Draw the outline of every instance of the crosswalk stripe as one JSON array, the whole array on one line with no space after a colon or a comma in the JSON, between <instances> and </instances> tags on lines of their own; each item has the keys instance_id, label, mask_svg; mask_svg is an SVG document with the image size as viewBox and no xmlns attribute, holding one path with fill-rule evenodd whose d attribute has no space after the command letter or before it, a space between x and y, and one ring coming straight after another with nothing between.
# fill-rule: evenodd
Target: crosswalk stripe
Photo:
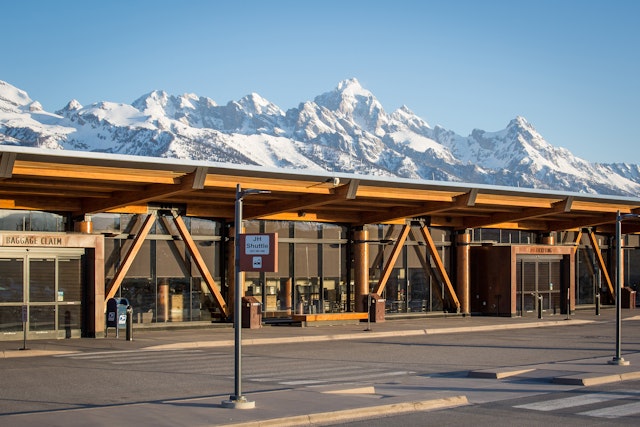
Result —
<instances>
[{"instance_id":1,"label":"crosswalk stripe","mask_svg":"<svg viewBox=\"0 0 640 427\"><path fill-rule=\"evenodd\" d=\"M203 353L203 350L181 350L170 352L154 350L132 350L128 351L97 352L78 354L67 354L57 355L53 357L64 357L79 360L87 360L98 359L102 360L117 359L124 357L131 359L136 358L145 358L151 355L161 355L166 356L178 354L186 354Z\"/></svg>"},{"instance_id":2,"label":"crosswalk stripe","mask_svg":"<svg viewBox=\"0 0 640 427\"><path fill-rule=\"evenodd\" d=\"M316 380L294 380L292 381L285 381L279 382L279 384L292 386L299 385L305 385L320 384L325 383L328 381Z\"/></svg>"},{"instance_id":3,"label":"crosswalk stripe","mask_svg":"<svg viewBox=\"0 0 640 427\"><path fill-rule=\"evenodd\" d=\"M348 367L330 368L326 368L320 367L312 369L305 367L296 371L290 370L287 373L291 375L300 374L307 376L312 376L316 377L323 376L335 375L340 372L353 372L354 368L350 366ZM250 370L246 369L244 373L252 378L256 378L267 377L273 375L272 373L257 373L253 374ZM270 367L267 367L271 370L274 370ZM260 368L256 368L256 370L260 370Z\"/></svg>"},{"instance_id":4,"label":"crosswalk stripe","mask_svg":"<svg viewBox=\"0 0 640 427\"><path fill-rule=\"evenodd\" d=\"M588 411L579 413L579 415L584 415L593 417L606 418L618 418L624 416L634 415L640 413L640 402L633 402L631 403L615 406Z\"/></svg>"},{"instance_id":5,"label":"crosswalk stripe","mask_svg":"<svg viewBox=\"0 0 640 427\"><path fill-rule=\"evenodd\" d=\"M517 408L541 411L550 411L598 403L629 397L627 394L613 393L599 393L595 394L589 394L545 401L537 402L514 406Z\"/></svg>"}]
</instances>

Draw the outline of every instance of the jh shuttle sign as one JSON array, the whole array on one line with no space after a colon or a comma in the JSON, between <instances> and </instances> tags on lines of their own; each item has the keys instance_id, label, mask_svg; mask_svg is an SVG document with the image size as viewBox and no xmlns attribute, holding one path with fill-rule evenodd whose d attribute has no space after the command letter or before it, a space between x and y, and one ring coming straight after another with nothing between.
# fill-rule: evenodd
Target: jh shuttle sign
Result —
<instances>
[{"instance_id":1,"label":"jh shuttle sign","mask_svg":"<svg viewBox=\"0 0 640 427\"><path fill-rule=\"evenodd\" d=\"M240 250L239 265L240 271L277 272L278 254L277 234L272 233L266 234L239 234L239 240Z\"/></svg>"}]
</instances>

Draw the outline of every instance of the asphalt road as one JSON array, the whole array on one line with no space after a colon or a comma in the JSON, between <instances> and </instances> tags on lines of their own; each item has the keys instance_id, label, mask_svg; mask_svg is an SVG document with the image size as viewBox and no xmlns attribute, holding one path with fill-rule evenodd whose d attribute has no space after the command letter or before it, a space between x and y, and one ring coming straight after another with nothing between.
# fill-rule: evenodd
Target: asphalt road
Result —
<instances>
[{"instance_id":1,"label":"asphalt road","mask_svg":"<svg viewBox=\"0 0 640 427\"><path fill-rule=\"evenodd\" d=\"M553 392L521 398L493 401L488 403L478 404L427 412L415 412L394 416L343 423L333 425L353 427L387 427L391 425L407 427L472 425L476 427L495 426L508 426L537 427L547 425L560 425L564 427L605 426L637 426L640 418L640 380L594 387L585 387L569 391Z\"/></svg>"},{"instance_id":2,"label":"asphalt road","mask_svg":"<svg viewBox=\"0 0 640 427\"><path fill-rule=\"evenodd\" d=\"M404 425L461 425L460 420L473 416L473 425L513 425L517 416L517 425L540 425L544 422L562 422L567 425L616 422L620 425L637 419L640 410L626 417L614 419L583 415L588 406L560 411L541 411L519 406L541 400L548 400L600 391L617 393L613 402L638 404L640 393L640 381L630 381L614 384L611 388L571 387L553 384L541 378L518 378L508 381L468 379L466 373L472 370L537 364L613 356L615 348L614 324L610 321L571 326L432 335L375 337L352 340L333 340L245 346L243 350L243 392L248 396L277 391L296 390L304 391L331 388L366 390L373 387L377 390L370 399L399 392L400 388L432 387L440 391L451 391L470 396L470 405L446 410L408 414L391 420L384 419L344 425L388 425L391 421ZM3 359L0 368L3 385L0 389L0 425L4 416L52 411L102 407L112 407L115 413L121 405L153 402L228 396L234 392L234 347L180 348L150 351L143 348L129 350L113 349L91 350L61 355ZM623 332L623 354L640 353L640 320L625 321ZM610 405L613 401L606 400L594 408Z\"/></svg>"}]
</instances>

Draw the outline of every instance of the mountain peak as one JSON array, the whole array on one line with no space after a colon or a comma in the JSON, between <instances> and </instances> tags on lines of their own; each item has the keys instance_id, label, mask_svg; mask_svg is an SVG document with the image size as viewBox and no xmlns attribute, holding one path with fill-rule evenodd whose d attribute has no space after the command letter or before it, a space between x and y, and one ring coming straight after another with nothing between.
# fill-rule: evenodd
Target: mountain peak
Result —
<instances>
[{"instance_id":1,"label":"mountain peak","mask_svg":"<svg viewBox=\"0 0 640 427\"><path fill-rule=\"evenodd\" d=\"M601 164L593 165L549 144L523 116L514 117L505 129L494 132L475 130L466 138L439 126L432 128L405 105L390 114L385 113L379 101L354 78L340 81L334 89L285 112L256 93L218 107L212 99L190 94L174 96L158 89L141 97L131 105L103 101L84 107L74 99L56 117L46 112L23 91L0 81L0 143L31 146L100 151L161 157L173 157L245 164L258 164L286 168L310 168L352 173L409 178L437 179L483 184L524 186L605 194L620 194L636 196L640 193L640 166L625 168Z\"/></svg>"},{"instance_id":2,"label":"mountain peak","mask_svg":"<svg viewBox=\"0 0 640 427\"><path fill-rule=\"evenodd\" d=\"M14 109L27 106L33 102L30 98L28 94L24 91L13 86L6 82L0 80L0 107L7 109Z\"/></svg>"},{"instance_id":3,"label":"mountain peak","mask_svg":"<svg viewBox=\"0 0 640 427\"><path fill-rule=\"evenodd\" d=\"M72 99L72 100L68 102L66 106L60 110L56 111L56 114L61 115L65 115L65 113L67 113L81 110L83 107L79 101L75 99Z\"/></svg>"},{"instance_id":4,"label":"mountain peak","mask_svg":"<svg viewBox=\"0 0 640 427\"><path fill-rule=\"evenodd\" d=\"M380 126L388 120L382 106L372 93L361 86L357 79L354 78L341 81L333 91L325 93L316 97L314 102L318 105L332 111L337 117L355 122L364 129L375 134L381 134Z\"/></svg>"},{"instance_id":5,"label":"mountain peak","mask_svg":"<svg viewBox=\"0 0 640 427\"><path fill-rule=\"evenodd\" d=\"M360 83L355 77L350 79L346 79L338 83L337 88L336 88L338 92L347 93L351 95L364 94L369 96L370 92L363 88Z\"/></svg>"},{"instance_id":6,"label":"mountain peak","mask_svg":"<svg viewBox=\"0 0 640 427\"><path fill-rule=\"evenodd\" d=\"M267 114L283 115L284 113L274 104L270 102L258 94L254 92L239 100L237 103L241 106L243 110L252 115Z\"/></svg>"},{"instance_id":7,"label":"mountain peak","mask_svg":"<svg viewBox=\"0 0 640 427\"><path fill-rule=\"evenodd\" d=\"M507 126L507 129L511 129L513 128L530 131L534 130L535 131L534 127L522 116L517 116L515 119L511 120Z\"/></svg>"}]
</instances>

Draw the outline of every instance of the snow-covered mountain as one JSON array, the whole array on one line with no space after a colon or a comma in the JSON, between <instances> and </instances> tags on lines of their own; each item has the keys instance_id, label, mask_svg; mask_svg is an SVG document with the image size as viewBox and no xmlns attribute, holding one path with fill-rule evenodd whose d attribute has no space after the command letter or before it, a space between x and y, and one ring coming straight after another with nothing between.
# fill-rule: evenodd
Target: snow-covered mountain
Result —
<instances>
[{"instance_id":1,"label":"snow-covered mountain","mask_svg":"<svg viewBox=\"0 0 640 427\"><path fill-rule=\"evenodd\" d=\"M220 106L212 99L191 94L176 96L158 90L144 95L129 105L103 101L84 107L74 100L55 113L47 112L24 91L0 80L0 143L36 147L107 152L158 157L169 157L297 169L324 170L372 175L499 185L614 195L640 196L640 166L633 164L596 164L573 156L568 150L552 146L522 117L514 118L503 131L489 132L477 129L465 137L438 126L432 127L405 106L388 114L372 93L361 86L355 78L339 82L336 88L285 112L256 93Z\"/></svg>"}]
</instances>

